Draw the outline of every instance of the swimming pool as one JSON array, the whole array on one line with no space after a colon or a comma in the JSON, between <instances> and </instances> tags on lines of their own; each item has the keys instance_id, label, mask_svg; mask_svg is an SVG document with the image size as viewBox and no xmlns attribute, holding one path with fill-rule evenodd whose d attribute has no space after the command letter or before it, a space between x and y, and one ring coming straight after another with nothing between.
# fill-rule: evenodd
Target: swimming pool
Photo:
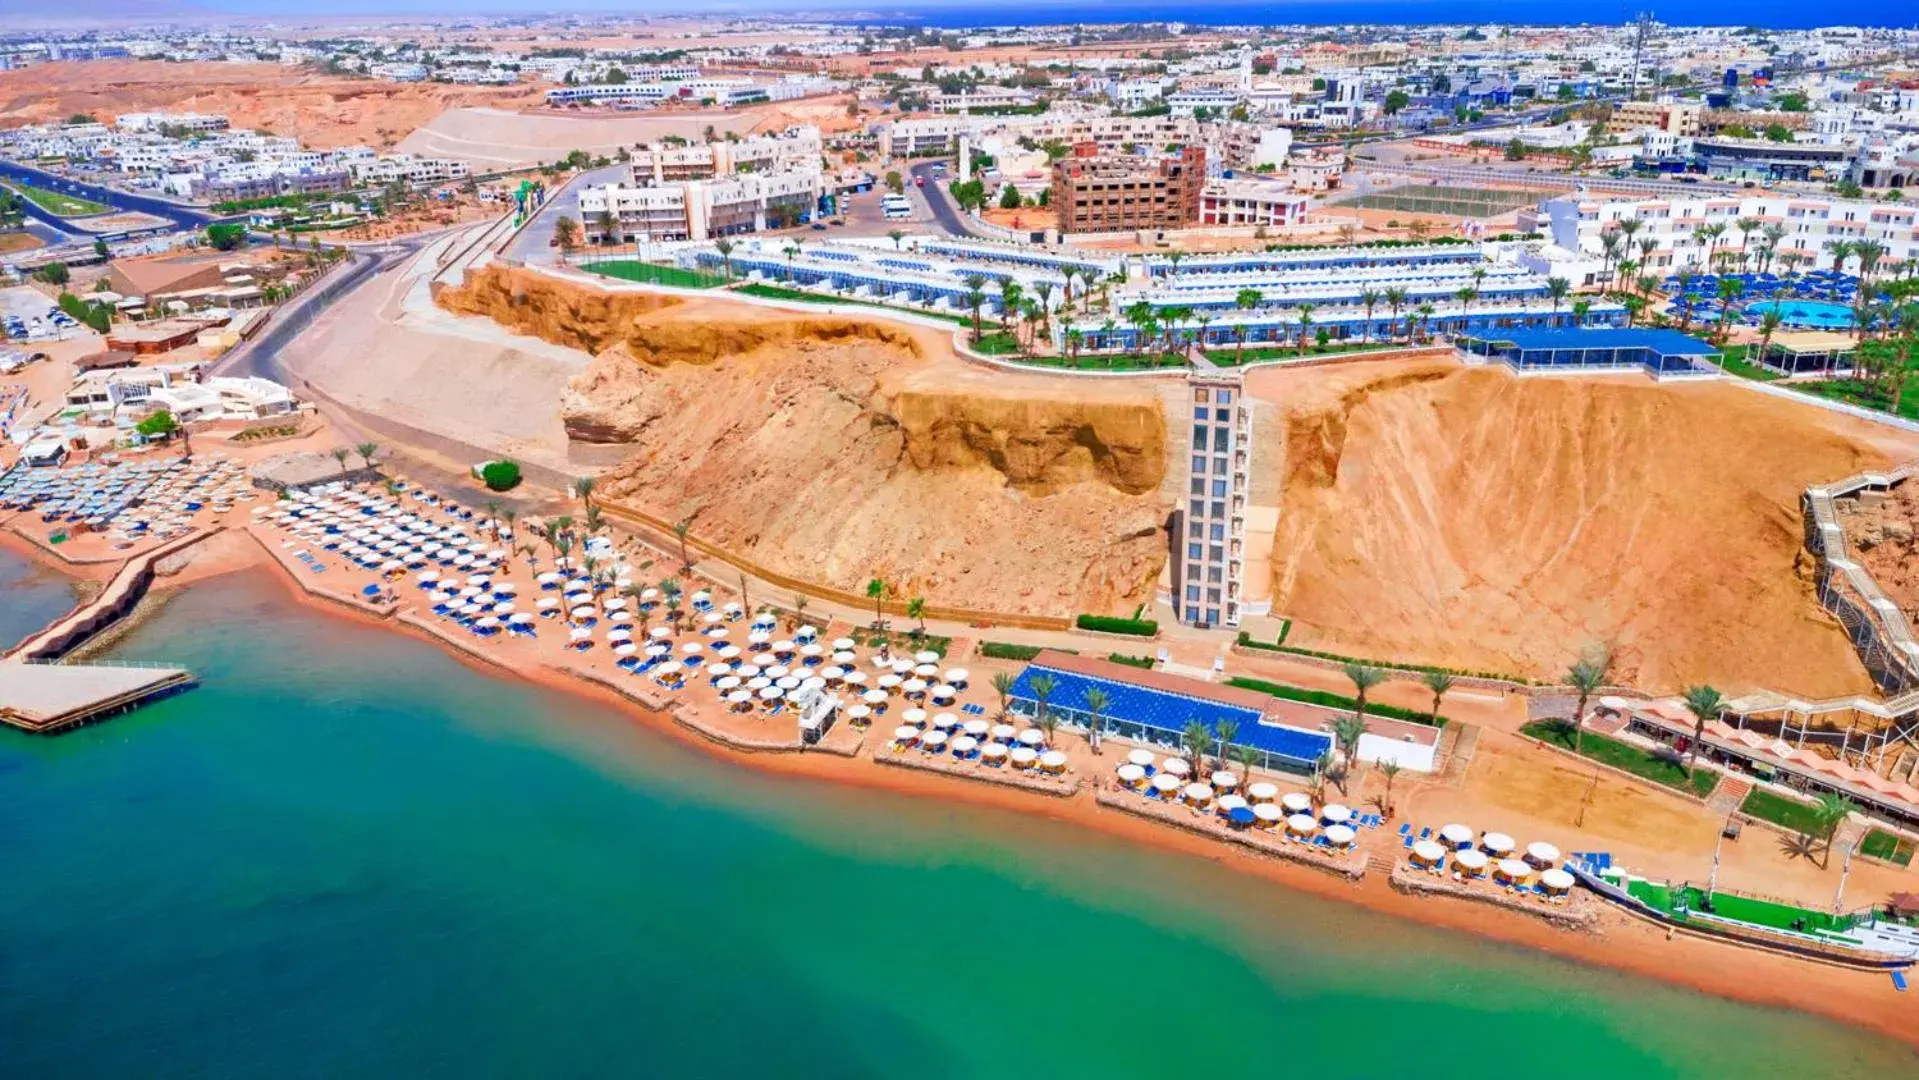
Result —
<instances>
[{"instance_id":1,"label":"swimming pool","mask_svg":"<svg viewBox=\"0 0 1919 1080\"><path fill-rule=\"evenodd\" d=\"M1755 317L1763 317L1768 311L1779 310L1785 327L1836 330L1851 329L1854 324L1853 312L1846 305L1829 302L1802 300L1777 300L1752 304L1745 311Z\"/></svg>"}]
</instances>

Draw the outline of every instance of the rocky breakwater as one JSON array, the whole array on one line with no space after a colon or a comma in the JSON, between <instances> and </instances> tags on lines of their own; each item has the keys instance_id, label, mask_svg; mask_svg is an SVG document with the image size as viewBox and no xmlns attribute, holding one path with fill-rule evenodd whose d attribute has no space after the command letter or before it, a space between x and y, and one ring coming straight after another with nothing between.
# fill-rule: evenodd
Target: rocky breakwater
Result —
<instances>
[{"instance_id":1,"label":"rocky breakwater","mask_svg":"<svg viewBox=\"0 0 1919 1080\"><path fill-rule=\"evenodd\" d=\"M1057 615L1126 609L1150 597L1165 560L1168 506L1159 492L1168 452L1160 398L1148 389L973 369L955 360L944 333L885 321L778 313L720 298L688 300L602 292L526 271L494 269L439 298L448 309L487 315L507 326L595 354L561 394L560 409L571 439L629 447L631 455L601 478L598 496L668 520L690 520L694 534L778 574L859 593L874 576L888 579L900 597L922 596L934 604L1008 613Z\"/></svg>"}]
</instances>

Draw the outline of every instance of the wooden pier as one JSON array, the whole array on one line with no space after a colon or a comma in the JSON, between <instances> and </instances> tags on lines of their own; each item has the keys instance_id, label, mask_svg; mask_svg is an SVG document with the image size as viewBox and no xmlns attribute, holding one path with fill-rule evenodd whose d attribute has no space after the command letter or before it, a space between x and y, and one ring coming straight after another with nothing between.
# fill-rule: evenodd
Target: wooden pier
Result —
<instances>
[{"instance_id":1,"label":"wooden pier","mask_svg":"<svg viewBox=\"0 0 1919 1080\"><path fill-rule=\"evenodd\" d=\"M159 665L42 663L17 661L0 663L0 722L35 734L54 734L132 709L190 687L196 682L186 669Z\"/></svg>"}]
</instances>

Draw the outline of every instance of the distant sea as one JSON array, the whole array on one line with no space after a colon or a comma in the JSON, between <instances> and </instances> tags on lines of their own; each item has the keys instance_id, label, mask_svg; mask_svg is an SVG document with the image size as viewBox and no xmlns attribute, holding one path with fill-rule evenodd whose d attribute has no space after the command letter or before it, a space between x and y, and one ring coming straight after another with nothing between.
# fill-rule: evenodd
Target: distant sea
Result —
<instances>
[{"instance_id":1,"label":"distant sea","mask_svg":"<svg viewBox=\"0 0 1919 1080\"><path fill-rule=\"evenodd\" d=\"M43 628L74 605L76 597L71 580L10 551L0 548L0 651L13 646L29 635Z\"/></svg>"},{"instance_id":2,"label":"distant sea","mask_svg":"<svg viewBox=\"0 0 1919 1080\"><path fill-rule=\"evenodd\" d=\"M1643 10L1667 25L1753 26L1790 29L1842 25L1891 27L1919 25L1919 10L1907 1L1873 0L1836 9L1787 0L1754 0L1736 4L1691 0L1662 3L1621 3L1616 0L1575 0L1554 4L1520 3L1509 0L1303 0L1272 2L1229 0L1187 7L1128 0L1095 4L1077 0L1036 0L1018 4L986 0L979 4L931 3L879 8L845 20L883 22L909 19L941 28L1078 23L1116 23L1181 22L1204 25L1344 25L1503 24L1512 25L1625 24Z\"/></svg>"},{"instance_id":3,"label":"distant sea","mask_svg":"<svg viewBox=\"0 0 1919 1080\"><path fill-rule=\"evenodd\" d=\"M235 577L193 587L120 644L118 656L186 663L205 680L195 691L55 740L0 731L0 1074L10 1077L927 1077L1548 1077L1559 1080L1789 1076L1798 1079L1915 1076L1912 1050L1808 1016L1744 1006L1390 918L1039 819L759 774L660 736L603 707L480 674L421 642L297 609L266 578Z\"/></svg>"}]
</instances>

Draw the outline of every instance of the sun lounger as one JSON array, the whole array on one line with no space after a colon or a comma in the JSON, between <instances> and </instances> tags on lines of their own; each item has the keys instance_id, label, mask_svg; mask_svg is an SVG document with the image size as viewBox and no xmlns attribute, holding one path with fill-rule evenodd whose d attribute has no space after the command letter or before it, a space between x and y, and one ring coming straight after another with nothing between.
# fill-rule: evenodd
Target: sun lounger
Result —
<instances>
[{"instance_id":1,"label":"sun lounger","mask_svg":"<svg viewBox=\"0 0 1919 1080\"><path fill-rule=\"evenodd\" d=\"M1409 823L1402 823L1398 833L1403 837L1410 837L1414 827Z\"/></svg>"}]
</instances>

